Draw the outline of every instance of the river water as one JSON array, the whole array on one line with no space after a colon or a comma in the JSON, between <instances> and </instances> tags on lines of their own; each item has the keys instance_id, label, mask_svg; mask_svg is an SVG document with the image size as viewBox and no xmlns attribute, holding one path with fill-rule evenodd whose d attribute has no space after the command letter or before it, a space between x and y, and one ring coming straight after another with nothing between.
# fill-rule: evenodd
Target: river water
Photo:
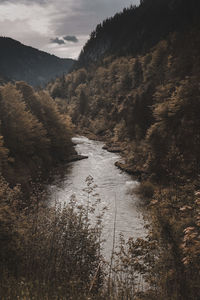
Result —
<instances>
[{"instance_id":1,"label":"river water","mask_svg":"<svg viewBox=\"0 0 200 300\"><path fill-rule=\"evenodd\" d=\"M144 237L145 233L144 224L142 213L139 207L139 200L137 196L131 193L131 190L138 185L138 182L132 180L131 176L119 170L114 164L118 160L120 159L120 154L112 153L102 149L104 144L102 142L90 140L85 137L76 137L72 139L76 145L75 147L78 154L88 156L88 159L86 159L70 163L66 174L62 179L58 179L50 186L52 201L56 200L59 203L69 202L71 195L76 195L77 201L83 204L87 204L88 195L84 190L86 187L86 178L91 175L97 187L93 193L98 193L101 200L100 207L107 206L103 219L103 238L105 239L104 248L105 254L108 258L112 251L114 230L116 238L115 244L117 244L119 239L119 234L122 233L126 239L131 236L135 238Z\"/></svg>"}]
</instances>

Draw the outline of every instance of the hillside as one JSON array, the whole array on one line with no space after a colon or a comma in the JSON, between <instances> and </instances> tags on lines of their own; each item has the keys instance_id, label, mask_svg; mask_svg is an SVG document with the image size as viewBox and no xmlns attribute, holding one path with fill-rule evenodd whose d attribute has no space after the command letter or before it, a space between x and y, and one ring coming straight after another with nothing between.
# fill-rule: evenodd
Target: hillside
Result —
<instances>
[{"instance_id":1,"label":"hillside","mask_svg":"<svg viewBox=\"0 0 200 300\"><path fill-rule=\"evenodd\" d=\"M200 232L199 212L200 196L200 123L199 119L200 103L200 89L199 85L200 71L200 22L198 17L200 10L200 5L198 1L176 0L172 1L144 0L138 8L132 7L105 21L97 27L84 47L75 70L71 73L48 87L52 95L63 110L71 115L73 122L76 126L78 133L95 135L97 139L101 139L107 142L107 147L120 149L125 162L118 162L117 166L136 176L142 182L139 191L145 200L145 204L151 216L151 224L147 246L144 241L138 253L147 251L148 255L144 257L146 264L146 274L151 288L148 295L142 299L184 300L200 298L199 280Z\"/></svg>"},{"instance_id":2,"label":"hillside","mask_svg":"<svg viewBox=\"0 0 200 300\"><path fill-rule=\"evenodd\" d=\"M140 7L132 6L123 10L123 12L117 14L113 17L104 20L101 24L97 25L96 29L92 32L90 38L84 47L79 57L78 66L85 66L93 62L98 62L98 60L110 55L118 56L143 54L147 52L161 40L167 37L172 32L179 32L183 31L197 23L199 19L200 3L195 0L188 1L186 0L142 0Z\"/></svg>"},{"instance_id":3,"label":"hillside","mask_svg":"<svg viewBox=\"0 0 200 300\"><path fill-rule=\"evenodd\" d=\"M57 106L53 99L48 94L43 91L36 92L33 88L26 83L17 81L15 84L8 83L0 87L0 177L3 176L6 181L12 186L19 184L24 192L29 192L31 183L39 178L47 178L50 170L56 165L68 159L71 154L75 154L72 148L70 119L59 113Z\"/></svg>"},{"instance_id":4,"label":"hillside","mask_svg":"<svg viewBox=\"0 0 200 300\"><path fill-rule=\"evenodd\" d=\"M149 137L151 131L161 123L161 118L172 118L172 102L176 99L178 104L187 105L179 101L178 97L188 97L188 105L192 105L192 95L181 94L186 93L187 87L195 96L195 85L198 92L198 79L200 75L200 23L197 17L200 7L197 1L188 2L184 0L168 1L147 0L141 2L140 7L131 7L98 25L83 49L75 71L57 81L48 87L54 98L66 99L69 104L66 109L70 111L73 120L78 127L88 129L98 135L111 138L114 142L131 141L137 140L138 144ZM198 154L193 152L196 147L191 140L191 151L186 150L186 146L182 140L173 140L163 132L164 137L168 139L166 145L167 149L163 150L162 159L174 142L173 147L177 147L187 162ZM172 131L176 139L182 135L190 138L189 133L180 131L186 128L186 116L178 114L177 120L183 118L176 123ZM148 171L149 159L147 164L144 157L143 162L140 166L138 160L133 163L134 168L138 167L144 174ZM107 35L110 45L104 53L100 50L106 35ZM199 120L197 115L192 116L189 126L199 127L194 123ZM172 172L164 165L162 180ZM128 31L122 47L120 36L125 36L124 31ZM195 173L191 171L195 177L198 173L198 168ZM135 21L138 25L132 28ZM158 170L161 172L161 163ZM129 46L134 42L134 47ZM134 29L131 37L131 29ZM134 37L138 34L138 40ZM138 47L143 44L143 48ZM153 173L156 178L156 172ZM198 100L196 104L198 108ZM160 174L157 175L161 179Z\"/></svg>"},{"instance_id":5,"label":"hillside","mask_svg":"<svg viewBox=\"0 0 200 300\"><path fill-rule=\"evenodd\" d=\"M63 74L68 72L72 66L74 62L72 59L62 59L55 56L24 45L17 41L10 38L4 37L0 37L0 73L3 77L14 81L21 80L25 81L33 86L43 86L51 80Z\"/></svg>"},{"instance_id":6,"label":"hillside","mask_svg":"<svg viewBox=\"0 0 200 300\"><path fill-rule=\"evenodd\" d=\"M2 58L0 68L0 157L0 299L8 299L135 300L200 300L200 294L200 93L200 3L196 0L142 0L139 7L130 7L99 24L84 47L77 63L69 73L56 78L46 86L46 90L35 89L23 81L17 81L18 77L35 85L47 83L47 77L55 73L57 63L64 61L6 38L1 38ZM100 142L86 140L87 148L82 143L84 158L89 157L82 165L69 166L65 164L77 158L71 138L75 133L104 142L103 150L120 153L120 161L115 163L112 180L108 171L115 155L102 151ZM132 208L143 213L145 237L141 236ZM104 256L106 240L110 240L113 249L109 263ZM55 182L50 186L44 186L44 180L55 175ZM50 193L54 185L61 197ZM117 226L127 223L127 227L119 231ZM122 174L116 167L129 173L132 177ZM120 218L120 206L127 206ZM14 83L5 84L8 79L15 79ZM127 213L133 223L129 226ZM79 185L73 184L73 175ZM102 191L104 186L108 187L107 193ZM98 147L97 156L92 150ZM101 158L105 161L99 169ZM67 194L72 192L72 196L68 199ZM108 210L113 206L113 214ZM127 233L131 239L126 240ZM52 65L48 58L53 59Z\"/></svg>"}]
</instances>

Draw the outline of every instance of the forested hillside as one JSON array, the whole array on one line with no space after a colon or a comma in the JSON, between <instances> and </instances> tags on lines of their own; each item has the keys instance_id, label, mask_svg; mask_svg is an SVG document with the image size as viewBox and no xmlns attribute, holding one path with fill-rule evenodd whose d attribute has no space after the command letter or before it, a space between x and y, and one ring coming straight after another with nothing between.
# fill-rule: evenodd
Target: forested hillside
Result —
<instances>
[{"instance_id":1,"label":"forested hillside","mask_svg":"<svg viewBox=\"0 0 200 300\"><path fill-rule=\"evenodd\" d=\"M69 59L62 59L55 56L24 45L17 41L10 38L0 37L0 75L9 81L14 80L12 81L22 80L33 86L40 86L44 87L49 81L56 78L64 73L68 73L72 66L75 60Z\"/></svg>"},{"instance_id":2,"label":"forested hillside","mask_svg":"<svg viewBox=\"0 0 200 300\"><path fill-rule=\"evenodd\" d=\"M181 32L191 27L195 24L198 26L200 5L198 1L194 0L189 1L185 0L142 0L140 7L133 6L124 9L122 13L117 13L114 17L104 20L101 25L100 23L91 34L90 38L81 52L77 66L87 66L90 62L99 63L99 60L109 55L120 56L134 55L134 56L143 54L147 52L161 40L167 38L168 35L173 32Z\"/></svg>"},{"instance_id":3,"label":"forested hillside","mask_svg":"<svg viewBox=\"0 0 200 300\"><path fill-rule=\"evenodd\" d=\"M60 113L57 106L48 93L43 91L35 92L33 88L24 82L16 82L16 84L7 83L0 88L0 134L1 138L0 155L0 173L9 183L12 187L17 184L21 184L23 189L30 188L30 182L35 180L40 176L47 175L50 169L58 163L67 159L69 155L73 152L71 140L71 128L70 119Z\"/></svg>"},{"instance_id":4,"label":"forested hillside","mask_svg":"<svg viewBox=\"0 0 200 300\"><path fill-rule=\"evenodd\" d=\"M70 159L71 155L75 156L75 151L72 146L72 126L70 117L61 113L56 103L46 91L36 91L26 83L18 80L15 84L9 83L0 87L0 267L1 271L0 286L0 299L53 299L57 298L66 299L72 295L77 299L89 289L90 282L95 273L100 261L99 249L100 245L99 236L101 229L101 221L91 226L89 210L76 204L76 199L71 199L70 205L59 208L50 204L44 182L48 178L54 167L66 164ZM97 290L101 285L101 280L95 284ZM95 207L90 210L91 214Z\"/></svg>"},{"instance_id":5,"label":"forested hillside","mask_svg":"<svg viewBox=\"0 0 200 300\"><path fill-rule=\"evenodd\" d=\"M35 85L42 85L51 78L68 70L68 65L59 60L7 38L0 38L1 53L0 58L0 262L0 299L20 299L147 300L200 300L200 120L199 116L200 108L200 3L196 0L143 0L139 7L131 7L98 25L83 49L73 71L48 84L47 90L35 90L21 79ZM78 134L88 135L105 142L107 150L121 152L122 160L116 163L117 167L128 172L141 182L133 192L141 196L140 201L147 222L145 239L132 237L126 242L122 236L115 250L115 227L117 220L117 206L114 221L113 253L109 264L102 256L102 220L106 207L101 211L98 206L101 201L99 194L95 192L96 186L91 175L86 178L86 187L82 190L86 195L87 203L79 202L73 194L68 204L53 206L43 185L54 167L69 161L69 157L74 154L71 139L74 127ZM12 78L16 83L5 83Z\"/></svg>"},{"instance_id":6,"label":"forested hillside","mask_svg":"<svg viewBox=\"0 0 200 300\"><path fill-rule=\"evenodd\" d=\"M200 24L198 16L200 11L199 2L182 0L168 1L146 0L141 2L140 7L132 7L97 26L81 53L76 70L49 86L51 94L63 110L71 115L73 122L80 133L90 132L103 139L111 146L121 147L122 153L126 164L119 162L118 167L125 169L139 178L142 182L139 192L146 198L146 205L151 215L151 222L148 247L145 243L139 245L139 255L143 254L146 261L146 275L151 285L147 299L199 299L200 295L199 283L200 227L199 219L200 159L200 123L199 119L200 103ZM129 253L135 254L136 245L129 245ZM152 244L157 245L156 251ZM149 256L144 254L147 249Z\"/></svg>"}]
</instances>

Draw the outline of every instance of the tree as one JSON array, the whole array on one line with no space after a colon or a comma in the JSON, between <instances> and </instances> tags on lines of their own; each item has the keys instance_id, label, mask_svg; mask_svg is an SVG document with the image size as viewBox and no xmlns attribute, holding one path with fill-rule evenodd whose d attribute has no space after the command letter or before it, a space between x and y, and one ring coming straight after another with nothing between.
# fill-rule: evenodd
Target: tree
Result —
<instances>
[{"instance_id":1,"label":"tree","mask_svg":"<svg viewBox=\"0 0 200 300\"><path fill-rule=\"evenodd\" d=\"M6 165L7 163L8 155L9 151L8 149L4 147L4 141L3 136L0 135L0 175L2 171L2 167Z\"/></svg>"},{"instance_id":2,"label":"tree","mask_svg":"<svg viewBox=\"0 0 200 300\"><path fill-rule=\"evenodd\" d=\"M143 79L143 71L141 63L138 57L137 57L133 66L133 84L134 88L136 88L142 83Z\"/></svg>"},{"instance_id":3,"label":"tree","mask_svg":"<svg viewBox=\"0 0 200 300\"><path fill-rule=\"evenodd\" d=\"M15 86L11 84L8 84L0 88L1 101L0 99L0 116L2 123L2 131L6 145L10 151L11 155L17 156L18 155L28 157L32 156L36 153L39 153L44 150L48 148L49 141L46 135L46 131L43 126L31 112L27 110L25 103L20 92L16 90Z\"/></svg>"}]
</instances>

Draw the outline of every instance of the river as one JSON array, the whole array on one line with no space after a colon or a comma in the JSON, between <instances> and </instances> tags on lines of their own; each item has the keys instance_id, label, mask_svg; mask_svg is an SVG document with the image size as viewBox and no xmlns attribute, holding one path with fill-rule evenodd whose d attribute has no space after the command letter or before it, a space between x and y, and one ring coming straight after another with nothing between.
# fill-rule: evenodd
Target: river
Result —
<instances>
[{"instance_id":1,"label":"river","mask_svg":"<svg viewBox=\"0 0 200 300\"><path fill-rule=\"evenodd\" d=\"M75 147L78 154L88 156L88 159L86 159L70 163L66 174L62 179L58 179L50 186L52 202L56 199L56 201L61 203L68 202L72 194L76 195L77 201L81 203L87 203L87 193L83 190L86 186L86 178L91 175L97 187L95 189L95 193L98 193L101 200L101 207L105 206L107 207L103 219L104 230L103 228L103 236L105 240L104 247L105 254L108 258L112 250L113 242L114 227L115 227L116 245L119 239L119 234L122 233L126 239L131 236L135 238L144 237L145 232L143 219L141 210L138 205L139 201L138 197L135 195L130 193L132 189L138 185L138 182L132 180L131 176L119 170L114 164L118 160L120 159L120 154L112 153L102 149L104 144L102 142L91 140L85 137L76 137L72 139L76 145Z\"/></svg>"}]
</instances>

